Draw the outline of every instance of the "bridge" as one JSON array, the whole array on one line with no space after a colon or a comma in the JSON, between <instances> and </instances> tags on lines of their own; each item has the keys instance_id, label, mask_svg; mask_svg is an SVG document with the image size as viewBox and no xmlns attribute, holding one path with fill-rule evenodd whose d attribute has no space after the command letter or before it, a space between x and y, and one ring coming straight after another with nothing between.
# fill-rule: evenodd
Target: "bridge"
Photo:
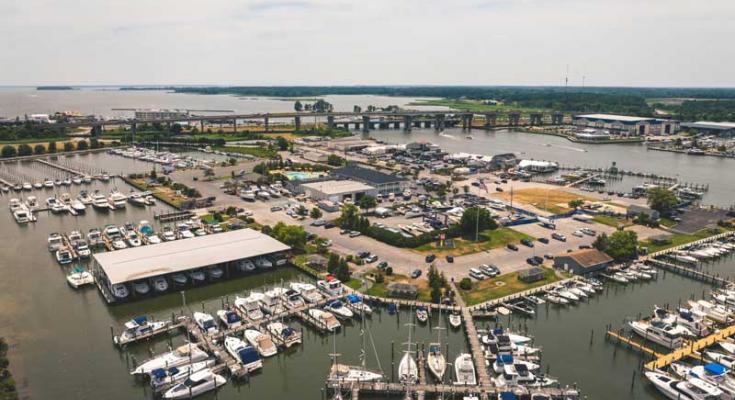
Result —
<instances>
[{"instance_id":1,"label":"bridge","mask_svg":"<svg viewBox=\"0 0 735 400\"><path fill-rule=\"evenodd\" d=\"M296 130L300 130L304 118L318 118L325 121L329 128L343 127L348 129L352 126L365 132L376 129L401 129L409 131L413 128L434 128L438 130L461 125L463 129L504 127L546 125L561 125L571 120L571 115L558 112L532 112L525 114L518 111L497 112L489 111L480 112L460 111L428 111L403 110L399 111L384 111L362 112L349 111L252 113L245 114L207 115L192 115L170 118L146 119L115 119L79 121L53 124L59 128L129 126L132 132L136 132L138 125L156 123L169 125L175 123L200 123L202 130L205 123L216 123L232 125L234 131L237 131L238 121L261 121L267 132L272 120L292 120ZM476 116L480 117L479 125L475 124Z\"/></svg>"}]
</instances>

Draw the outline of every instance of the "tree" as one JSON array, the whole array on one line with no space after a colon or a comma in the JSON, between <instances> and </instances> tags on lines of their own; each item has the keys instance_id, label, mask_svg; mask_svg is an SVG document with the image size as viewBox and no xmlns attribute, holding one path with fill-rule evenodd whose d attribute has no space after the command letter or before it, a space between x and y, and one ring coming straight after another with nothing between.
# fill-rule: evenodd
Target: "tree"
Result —
<instances>
[{"instance_id":1,"label":"tree","mask_svg":"<svg viewBox=\"0 0 735 400\"><path fill-rule=\"evenodd\" d=\"M47 153L56 153L57 151L57 143L54 141L50 141L47 146Z\"/></svg>"},{"instance_id":2,"label":"tree","mask_svg":"<svg viewBox=\"0 0 735 400\"><path fill-rule=\"evenodd\" d=\"M337 268L335 275L340 281L345 282L349 281L351 276L351 272L350 272L348 263L345 259L341 259Z\"/></svg>"},{"instance_id":3,"label":"tree","mask_svg":"<svg viewBox=\"0 0 735 400\"><path fill-rule=\"evenodd\" d=\"M368 195L364 195L359 201L359 207L363 209L368 210L376 207L377 205L377 201L375 197Z\"/></svg>"},{"instance_id":4,"label":"tree","mask_svg":"<svg viewBox=\"0 0 735 400\"><path fill-rule=\"evenodd\" d=\"M468 194L470 190L470 189L469 185L465 185L464 184L463 189L464 194Z\"/></svg>"},{"instance_id":5,"label":"tree","mask_svg":"<svg viewBox=\"0 0 735 400\"><path fill-rule=\"evenodd\" d=\"M671 211L675 208L678 203L678 200L676 196L671 190L660 187L656 187L648 190L647 202L650 208L657 211L662 215L669 215Z\"/></svg>"},{"instance_id":6,"label":"tree","mask_svg":"<svg viewBox=\"0 0 735 400\"><path fill-rule=\"evenodd\" d=\"M289 141L285 138L281 136L278 136L276 139L277 147L278 145L279 150L283 151L288 150L289 146Z\"/></svg>"},{"instance_id":7,"label":"tree","mask_svg":"<svg viewBox=\"0 0 735 400\"><path fill-rule=\"evenodd\" d=\"M568 202L569 207L573 209L576 209L580 207L584 204L584 200L580 199L574 199Z\"/></svg>"},{"instance_id":8,"label":"tree","mask_svg":"<svg viewBox=\"0 0 735 400\"><path fill-rule=\"evenodd\" d=\"M34 147L34 154L38 155L43 154L46 152L44 145L40 144L36 144Z\"/></svg>"},{"instance_id":9,"label":"tree","mask_svg":"<svg viewBox=\"0 0 735 400\"><path fill-rule=\"evenodd\" d=\"M356 113L360 113L362 109L359 105L354 105L353 108L353 112Z\"/></svg>"},{"instance_id":10,"label":"tree","mask_svg":"<svg viewBox=\"0 0 735 400\"><path fill-rule=\"evenodd\" d=\"M17 152L15 147L10 145L5 145L0 152L2 157L5 158L12 157L16 156Z\"/></svg>"},{"instance_id":11,"label":"tree","mask_svg":"<svg viewBox=\"0 0 735 400\"><path fill-rule=\"evenodd\" d=\"M175 135L179 135L182 131L183 129L180 123L175 123L171 125L170 132Z\"/></svg>"},{"instance_id":12,"label":"tree","mask_svg":"<svg viewBox=\"0 0 735 400\"><path fill-rule=\"evenodd\" d=\"M296 225L287 225L279 221L273 228L271 232L271 236L297 250L303 250L305 246L307 238L307 234L303 227Z\"/></svg>"},{"instance_id":13,"label":"tree","mask_svg":"<svg viewBox=\"0 0 735 400\"><path fill-rule=\"evenodd\" d=\"M459 284L460 289L465 290L467 291L472 289L472 282L470 278L466 277L462 279Z\"/></svg>"},{"instance_id":14,"label":"tree","mask_svg":"<svg viewBox=\"0 0 735 400\"><path fill-rule=\"evenodd\" d=\"M470 207L465 210L460 221L461 230L464 236L470 237L474 236L476 241L478 238L478 233L488 229L497 229L497 222L491 217L490 213L487 209L475 207Z\"/></svg>"},{"instance_id":15,"label":"tree","mask_svg":"<svg viewBox=\"0 0 735 400\"><path fill-rule=\"evenodd\" d=\"M348 204L342 207L340 218L340 227L347 229L354 229L358 225L359 221L359 210L354 204Z\"/></svg>"},{"instance_id":16,"label":"tree","mask_svg":"<svg viewBox=\"0 0 735 400\"><path fill-rule=\"evenodd\" d=\"M87 150L89 147L89 145L87 141L86 140L82 140L77 142L77 150Z\"/></svg>"},{"instance_id":17,"label":"tree","mask_svg":"<svg viewBox=\"0 0 735 400\"><path fill-rule=\"evenodd\" d=\"M98 139L94 138L91 138L90 141L90 148L93 149L97 149L101 147L100 144L101 144Z\"/></svg>"},{"instance_id":18,"label":"tree","mask_svg":"<svg viewBox=\"0 0 735 400\"><path fill-rule=\"evenodd\" d=\"M317 207L313 207L310 213L310 217L314 219L318 219L322 217L323 214L321 210Z\"/></svg>"},{"instance_id":19,"label":"tree","mask_svg":"<svg viewBox=\"0 0 735 400\"><path fill-rule=\"evenodd\" d=\"M64 150L65 152L69 152L74 151L74 144L71 142L65 142L64 145Z\"/></svg>"},{"instance_id":20,"label":"tree","mask_svg":"<svg viewBox=\"0 0 735 400\"><path fill-rule=\"evenodd\" d=\"M603 233L597 238L593 244L595 248L606 253L616 261L624 261L634 258L637 254L637 234L632 231L617 231L608 236Z\"/></svg>"},{"instance_id":21,"label":"tree","mask_svg":"<svg viewBox=\"0 0 735 400\"><path fill-rule=\"evenodd\" d=\"M339 267L339 263L340 259L338 255L334 253L331 253L328 259L327 267L327 271L331 274L335 274L338 267Z\"/></svg>"},{"instance_id":22,"label":"tree","mask_svg":"<svg viewBox=\"0 0 735 400\"><path fill-rule=\"evenodd\" d=\"M327 164L333 166L340 166L344 165L345 161L345 159L335 154L330 154L327 159Z\"/></svg>"},{"instance_id":23,"label":"tree","mask_svg":"<svg viewBox=\"0 0 735 400\"><path fill-rule=\"evenodd\" d=\"M27 144L20 144L18 147L17 152L19 156L28 156L33 154L33 149Z\"/></svg>"},{"instance_id":24,"label":"tree","mask_svg":"<svg viewBox=\"0 0 735 400\"><path fill-rule=\"evenodd\" d=\"M302 204L301 206L300 204L296 211L297 215L301 216L305 216L309 213L305 206Z\"/></svg>"},{"instance_id":25,"label":"tree","mask_svg":"<svg viewBox=\"0 0 735 400\"><path fill-rule=\"evenodd\" d=\"M294 109L296 112L300 112L303 110L303 106L301 102L302 101L297 100L296 101L294 104Z\"/></svg>"}]
</instances>

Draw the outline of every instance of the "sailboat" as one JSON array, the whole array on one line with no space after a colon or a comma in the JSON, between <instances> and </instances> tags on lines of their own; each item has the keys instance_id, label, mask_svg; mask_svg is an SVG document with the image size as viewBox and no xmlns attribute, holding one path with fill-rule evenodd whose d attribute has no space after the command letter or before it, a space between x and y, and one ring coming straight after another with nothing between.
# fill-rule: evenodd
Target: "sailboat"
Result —
<instances>
[{"instance_id":1,"label":"sailboat","mask_svg":"<svg viewBox=\"0 0 735 400\"><path fill-rule=\"evenodd\" d=\"M401 383L408 384L413 384L418 382L418 367L412 355L411 346L411 328L414 324L407 324L409 327L409 332L407 345L407 349L399 364L398 370L399 380Z\"/></svg>"},{"instance_id":2,"label":"sailboat","mask_svg":"<svg viewBox=\"0 0 735 400\"><path fill-rule=\"evenodd\" d=\"M360 334L362 341L360 355L361 364L357 366L342 364L337 363L336 342L334 343L333 364L330 371L329 378L330 382L338 384L345 382L369 382L380 381L384 379L382 372L369 371L366 366L365 339L366 326L365 324L364 313L361 313L361 327ZM376 360L379 361L376 353Z\"/></svg>"},{"instance_id":3,"label":"sailboat","mask_svg":"<svg viewBox=\"0 0 735 400\"><path fill-rule=\"evenodd\" d=\"M442 327L438 326L433 329L437 329L437 343L429 343L429 351L427 355L427 364L430 371L437 381L442 382L446 369L446 359L441 350L441 330L446 329ZM440 312L439 321L441 321L441 307Z\"/></svg>"}]
</instances>

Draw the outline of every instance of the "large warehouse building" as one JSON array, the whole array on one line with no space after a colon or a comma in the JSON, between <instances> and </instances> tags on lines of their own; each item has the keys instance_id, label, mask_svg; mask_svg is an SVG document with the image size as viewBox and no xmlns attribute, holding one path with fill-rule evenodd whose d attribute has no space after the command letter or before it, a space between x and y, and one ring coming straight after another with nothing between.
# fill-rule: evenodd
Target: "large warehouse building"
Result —
<instances>
[{"instance_id":1,"label":"large warehouse building","mask_svg":"<svg viewBox=\"0 0 735 400\"><path fill-rule=\"evenodd\" d=\"M342 180L327 180L301 184L300 187L304 194L317 201L322 200L327 200L333 202L341 202L348 198L356 201L366 195L376 196L377 192L375 188L358 181Z\"/></svg>"},{"instance_id":2,"label":"large warehouse building","mask_svg":"<svg viewBox=\"0 0 735 400\"><path fill-rule=\"evenodd\" d=\"M397 195L403 192L408 186L408 181L406 178L388 174L373 169L352 165L348 165L331 171L331 175L336 178L358 181L375 188L379 194L386 195L393 193Z\"/></svg>"},{"instance_id":3,"label":"large warehouse building","mask_svg":"<svg viewBox=\"0 0 735 400\"><path fill-rule=\"evenodd\" d=\"M126 300L144 296L136 286L148 285L150 294L161 291L156 284L156 279L164 278L167 286L167 291L174 290L175 285L204 284L212 280L223 279L248 270L243 264L250 260L253 265L263 268L287 263L285 256L290 247L265 234L251 229L241 229L221 233L102 253L95 253L93 257L93 271L105 298L110 302ZM220 271L215 274L214 269Z\"/></svg>"},{"instance_id":4,"label":"large warehouse building","mask_svg":"<svg viewBox=\"0 0 735 400\"><path fill-rule=\"evenodd\" d=\"M687 123L681 123L682 127L697 133L712 134L724 137L731 137L735 136L735 122L722 122L700 121Z\"/></svg>"},{"instance_id":5,"label":"large warehouse building","mask_svg":"<svg viewBox=\"0 0 735 400\"><path fill-rule=\"evenodd\" d=\"M604 114L583 114L573 116L573 123L579 130L590 129L597 129L607 131L613 136L654 136L676 134L679 130L679 122L674 120L651 118L628 116Z\"/></svg>"}]
</instances>

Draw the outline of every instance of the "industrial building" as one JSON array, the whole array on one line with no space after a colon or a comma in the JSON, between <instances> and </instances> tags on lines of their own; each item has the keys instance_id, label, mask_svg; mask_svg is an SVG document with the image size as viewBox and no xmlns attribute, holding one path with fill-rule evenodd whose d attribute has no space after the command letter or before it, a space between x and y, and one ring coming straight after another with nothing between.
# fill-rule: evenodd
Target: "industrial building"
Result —
<instances>
[{"instance_id":1,"label":"industrial building","mask_svg":"<svg viewBox=\"0 0 735 400\"><path fill-rule=\"evenodd\" d=\"M578 275L583 275L604 270L614 261L611 257L605 253L596 249L584 249L556 256L554 260L554 267L565 270Z\"/></svg>"},{"instance_id":2,"label":"industrial building","mask_svg":"<svg viewBox=\"0 0 735 400\"><path fill-rule=\"evenodd\" d=\"M366 195L377 196L377 190L373 187L357 181L345 180L327 180L300 184L301 191L315 201L326 200L332 202L341 202L348 198L356 201Z\"/></svg>"},{"instance_id":3,"label":"industrial building","mask_svg":"<svg viewBox=\"0 0 735 400\"><path fill-rule=\"evenodd\" d=\"M399 176L387 174L376 170L355 165L348 165L343 167L336 169L331 172L332 176L338 179L354 180L365 184L371 186L376 189L376 193L383 195L387 195L391 193L398 194L403 192L408 186L408 179Z\"/></svg>"},{"instance_id":4,"label":"industrial building","mask_svg":"<svg viewBox=\"0 0 735 400\"><path fill-rule=\"evenodd\" d=\"M696 133L712 134L724 137L731 137L735 136L735 122L722 122L700 121L687 123L682 123L680 126Z\"/></svg>"},{"instance_id":5,"label":"industrial building","mask_svg":"<svg viewBox=\"0 0 735 400\"><path fill-rule=\"evenodd\" d=\"M110 302L140 297L134 288L137 283L147 283L151 292L155 292L153 281L160 277L164 277L168 285L168 292L174 289L177 282L187 282L183 284L203 284L214 279L215 275L210 271L217 267L221 273L220 280L241 272L243 263L249 260L259 267L282 265L287 262L286 254L291 248L271 237L251 229L241 229L221 233L107 252L93 254L93 270L99 287L106 299ZM125 286L129 295L124 298L115 297L112 293L121 285ZM193 276L197 272L206 279L198 281Z\"/></svg>"},{"instance_id":6,"label":"industrial building","mask_svg":"<svg viewBox=\"0 0 735 400\"><path fill-rule=\"evenodd\" d=\"M678 133L680 126L679 122L674 120L605 114L583 114L572 116L573 124L580 130L588 129L603 130L608 131L611 136L649 136L668 135Z\"/></svg>"}]
</instances>

